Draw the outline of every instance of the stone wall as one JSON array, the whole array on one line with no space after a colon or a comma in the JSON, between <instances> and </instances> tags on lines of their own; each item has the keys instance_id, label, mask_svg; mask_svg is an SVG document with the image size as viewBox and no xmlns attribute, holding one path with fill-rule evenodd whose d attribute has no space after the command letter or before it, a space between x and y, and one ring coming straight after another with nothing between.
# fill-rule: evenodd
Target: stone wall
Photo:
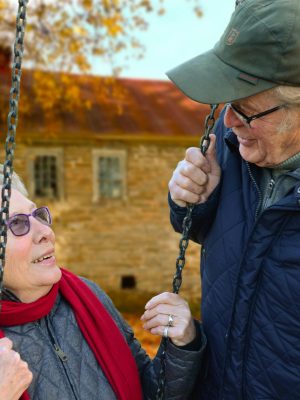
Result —
<instances>
[{"instance_id":1,"label":"stone wall","mask_svg":"<svg viewBox=\"0 0 300 400\"><path fill-rule=\"evenodd\" d=\"M119 290L122 276L133 275L136 279L136 290L141 291L158 292L170 290L178 251L179 235L174 232L169 222L169 214L167 202L168 181L179 160L183 158L188 142L165 142L111 141L107 140L95 144L79 145L63 144L63 165L64 199L56 201L37 200L39 205L48 204L53 214L57 244L56 248L59 264L87 277L97 280L105 290ZM127 151L127 197L122 200L105 200L93 201L92 151L96 148L122 149ZM187 254L187 263L184 271L182 293L188 298L200 296L199 272L199 246L190 242ZM16 152L15 169L28 185L28 158L33 147L19 144ZM198 139L193 139L196 146ZM60 145L55 143L56 149Z\"/></svg>"}]
</instances>

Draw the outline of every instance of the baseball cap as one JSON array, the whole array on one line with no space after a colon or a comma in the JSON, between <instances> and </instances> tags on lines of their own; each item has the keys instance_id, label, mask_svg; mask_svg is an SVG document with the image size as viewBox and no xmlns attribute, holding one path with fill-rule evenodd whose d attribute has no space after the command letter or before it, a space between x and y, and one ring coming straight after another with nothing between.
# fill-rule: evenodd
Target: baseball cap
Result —
<instances>
[{"instance_id":1,"label":"baseball cap","mask_svg":"<svg viewBox=\"0 0 300 400\"><path fill-rule=\"evenodd\" d=\"M221 38L212 49L182 64L167 72L167 75L182 92L192 99L201 103L212 104L229 102L247 97L264 91L279 85L300 86L300 0L244 0L235 10L231 17L230 21Z\"/></svg>"}]
</instances>

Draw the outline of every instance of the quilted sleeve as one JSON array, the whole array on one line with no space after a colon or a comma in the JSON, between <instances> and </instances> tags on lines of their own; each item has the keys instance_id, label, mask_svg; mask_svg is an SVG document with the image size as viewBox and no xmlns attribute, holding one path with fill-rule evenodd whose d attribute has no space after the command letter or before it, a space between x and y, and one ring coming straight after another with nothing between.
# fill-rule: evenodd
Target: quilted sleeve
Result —
<instances>
[{"instance_id":1,"label":"quilted sleeve","mask_svg":"<svg viewBox=\"0 0 300 400\"><path fill-rule=\"evenodd\" d=\"M190 239L197 243L202 243L214 219L218 204L219 194L219 190L220 186L219 184L206 202L202 204L194 206L192 214L192 223L190 233ZM170 210L170 221L173 227L176 232L182 233L183 221L186 215L187 211L187 207L181 207L175 204L172 200L169 193L168 195L168 199Z\"/></svg>"},{"instance_id":2,"label":"quilted sleeve","mask_svg":"<svg viewBox=\"0 0 300 400\"><path fill-rule=\"evenodd\" d=\"M166 355L166 400L184 400L189 398L197 379L201 367L202 359L206 344L206 339L203 333L202 327L199 322L196 322L199 336L199 340L196 348L192 350L186 350L169 343ZM161 349L160 347L155 358L151 360L143 349L138 341L135 337L131 327L126 323L109 298L97 285L84 279L114 319L127 342L136 361L141 379L143 392L145 400L155 400L156 393L160 368L160 359Z\"/></svg>"}]
</instances>

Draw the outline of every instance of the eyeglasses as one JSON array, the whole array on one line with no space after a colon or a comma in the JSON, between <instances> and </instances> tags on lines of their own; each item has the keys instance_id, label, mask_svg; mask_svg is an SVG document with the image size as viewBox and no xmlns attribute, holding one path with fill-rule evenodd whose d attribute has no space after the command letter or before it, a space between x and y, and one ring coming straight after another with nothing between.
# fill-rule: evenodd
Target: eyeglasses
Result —
<instances>
[{"instance_id":1,"label":"eyeglasses","mask_svg":"<svg viewBox=\"0 0 300 400\"><path fill-rule=\"evenodd\" d=\"M272 113L280 109L284 108L287 104L282 104L257 114L250 116L248 116L241 111L234 105L231 103L227 103L227 106L231 108L235 114L245 126L250 127L250 123L254 120L258 119L264 116Z\"/></svg>"},{"instance_id":2,"label":"eyeglasses","mask_svg":"<svg viewBox=\"0 0 300 400\"><path fill-rule=\"evenodd\" d=\"M29 217L31 216L41 223L48 226L52 225L52 220L51 215L49 209L45 206L33 210L35 211L29 214L17 214L13 216L6 221L6 224L11 231L15 236L22 236L27 234L30 230L30 221Z\"/></svg>"}]
</instances>

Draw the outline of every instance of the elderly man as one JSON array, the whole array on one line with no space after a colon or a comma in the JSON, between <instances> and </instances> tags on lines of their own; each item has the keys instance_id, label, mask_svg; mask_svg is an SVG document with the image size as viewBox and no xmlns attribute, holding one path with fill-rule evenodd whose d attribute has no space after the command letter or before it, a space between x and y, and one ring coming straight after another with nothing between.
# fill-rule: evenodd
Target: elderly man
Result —
<instances>
[{"instance_id":1,"label":"elderly man","mask_svg":"<svg viewBox=\"0 0 300 400\"><path fill-rule=\"evenodd\" d=\"M184 160L179 163L169 183L170 195L171 221L176 231L181 231L187 203L196 203L192 216L191 238L201 244L202 310L203 325L208 341L205 366L199 381L196 399L207 400L263 399L290 400L299 398L300 380L300 4L299 0L245 0L236 9L222 37L212 50L181 65L168 73L171 80L187 95L195 101L208 104L227 103L220 115L205 156L196 148L188 149Z\"/></svg>"}]
</instances>

